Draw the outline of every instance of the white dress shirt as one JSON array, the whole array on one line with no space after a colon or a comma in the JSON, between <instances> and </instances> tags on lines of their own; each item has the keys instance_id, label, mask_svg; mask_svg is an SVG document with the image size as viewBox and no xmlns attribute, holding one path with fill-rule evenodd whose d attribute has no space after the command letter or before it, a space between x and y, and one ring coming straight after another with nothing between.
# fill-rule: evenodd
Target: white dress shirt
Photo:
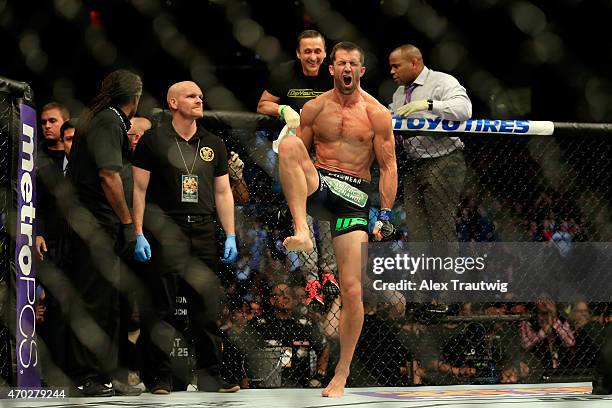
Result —
<instances>
[{"instance_id":1,"label":"white dress shirt","mask_svg":"<svg viewBox=\"0 0 612 408\"><path fill-rule=\"evenodd\" d=\"M450 120L463 121L470 119L472 112L472 105L464 87L453 76L424 67L420 74L412 83L416 85L411 94L411 101L433 99L433 109L429 111L414 112L407 117L441 118ZM419 134L413 137L405 137L403 143L408 155L413 158L428 158L444 156L458 149L463 149L464 145L458 137L448 137L447 135L428 132L428 134ZM405 105L405 86L400 86L393 95L392 102L389 107L393 113L400 107Z\"/></svg>"}]
</instances>

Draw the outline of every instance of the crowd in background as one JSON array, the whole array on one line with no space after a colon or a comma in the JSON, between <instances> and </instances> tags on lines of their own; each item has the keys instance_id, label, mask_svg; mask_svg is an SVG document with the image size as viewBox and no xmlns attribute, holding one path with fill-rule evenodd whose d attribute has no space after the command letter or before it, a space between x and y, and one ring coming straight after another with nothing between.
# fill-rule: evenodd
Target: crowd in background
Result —
<instances>
[{"instance_id":1,"label":"crowd in background","mask_svg":"<svg viewBox=\"0 0 612 408\"><path fill-rule=\"evenodd\" d=\"M607 304L581 300L564 303L556 302L544 293L532 302L516 302L509 297L494 303L463 303L433 304L417 302L405 293L393 292L382 298L364 293L365 313L364 326L353 363L348 386L538 382L558 376L588 378L603 340L602 335L611 314ZM235 235L238 252L236 262L221 265L218 271L222 308L217 322L222 334L222 373L226 382L242 387L320 387L331 379L339 354L339 318L342 305L339 293L328 286L322 293L322 303L317 306L306 305L308 283L313 274L312 266L304 256L286 250L282 242L292 231L292 224L272 163L266 171L253 157L253 150L261 143L270 144L277 134L259 133L255 144L245 144L238 128L222 133L227 150L232 152L229 165L236 211ZM572 243L589 241L596 226L590 214L577 206L570 208L567 198L551 189L541 189L533 198L509 197L486 193L484 187L475 183L463 191L453 213L438 221L455 227L449 240L461 242L554 242L562 255L571 251ZM174 319L178 332L172 355L175 389L189 386L193 381L190 369L193 359L192 334L184 296L178 294ZM139 303L130 298L124 334L123 363L131 370L127 380L132 386L140 383L139 373L147 356L142 352L140 342L141 317ZM51 309L64 314L62 299L50 297L43 290L54 285L43 278L37 311L37 322L46 340L54 339ZM395 241L414 242L416 232L408 225L414 215L406 212L407 191L400 185L392 220L397 228ZM59 125L52 144L44 134L48 159L64 163L69 147L66 137L67 126ZM133 118L128 134L133 148L150 123L144 118ZM325 239L322 224L315 219L310 223L314 240L319 244ZM56 120L67 123L68 116L60 105L48 105L41 112L57 111ZM314 262L315 274L321 276L334 268L324 262ZM317 245L319 259L334 258L325 245ZM411 159L398 154L398 168L405 170ZM489 178L498 178L512 183L518 180L503 174L490 174ZM46 372L43 358L43 373L50 385L56 373ZM54 257L45 246L38 256ZM54 242L48 239L46 243L37 242L37 249ZM59 346L48 340L49 350ZM257 160L274 160L273 154ZM47 215L59 210L45 209ZM428 110L427 101L419 101ZM461 153L459 147L450 154ZM464 166L463 157L457 165Z\"/></svg>"},{"instance_id":2,"label":"crowd in background","mask_svg":"<svg viewBox=\"0 0 612 408\"><path fill-rule=\"evenodd\" d=\"M607 303L580 301L560 303L544 298L531 302L502 301L494 303L448 305L447 316L463 316L463 322L442 322L437 312L397 292L404 299L393 302L376 301L367 305L363 333L356 353L354 385L373 385L443 384L454 383L525 383L567 378L588 379L603 340L604 327L608 324L612 314ZM232 271L228 271L227 303L224 327L235 336L232 327L237 324L239 333L249 333L244 327L255 328L275 310L272 290L276 283L287 282L295 319L317 323L332 353L337 345L336 321L337 299L321 311L314 311L301 304L305 279L298 260L283 251L281 242L291 225L278 221L278 211L283 209L281 199L272 211L268 204L258 204L259 189L252 189L252 200L239 211L248 215L238 230L241 237L239 259ZM509 200L463 196L454 218L458 242L554 242L563 252L574 242L588 242L589 223L580 213L567 211L563 203L544 191L531 203L522 203ZM264 357L257 355L250 363L245 356L227 361L227 369L245 381L252 377L251 367ZM396 239L410 241L410 232L401 221L405 216L399 207L395 211L396 223L399 227ZM502 320L482 323L469 317L516 315L513 321ZM274 202L274 195L266 191L265 200ZM316 375L319 370L313 363L309 375ZM548 336L537 336L542 328ZM406 304L398 312L396 304ZM259 334L267 339L265 330Z\"/></svg>"},{"instance_id":3,"label":"crowd in background","mask_svg":"<svg viewBox=\"0 0 612 408\"><path fill-rule=\"evenodd\" d=\"M374 302L367 305L363 334L356 352L354 375L351 385L441 384L461 382L517 382L540 381L547 378L587 378L601 344L603 329L610 319L608 304L580 301L570 304L556 304L548 299L537 303L450 304L447 315L465 317L462 323L443 322L423 305L406 298L394 302ZM326 294L326 307L320 308L306 307L303 302L306 277L298 257L284 249L281 242L291 229L281 192L273 188L274 181L255 165L245 159L243 178L248 197L237 197L237 213L238 259L234 265L224 266L220 271L224 301L219 323L223 331L224 351L223 357L224 375L244 387L269 387L280 386L317 387L328 381L338 350L338 324L340 301L335 292ZM535 242L554 241L561 246L588 240L591 226L578 211L569 211L558 195L543 190L531 203L479 195L464 196L457 207L455 222L458 242ZM510 322L481 323L470 321L470 315L519 315L532 317ZM396 239L410 241L410 232L402 222L408 215L397 205L394 221L398 227ZM38 315L40 331L48 330L45 323L45 294L41 293ZM247 148L226 137L227 147L242 153ZM138 332L138 311L136 307L130 327L131 333ZM192 350L186 345L186 352L173 358L189 360ZM138 373L140 356L130 362L133 373ZM538 336L539 330L551 327L549 336ZM130 381L138 384L139 376L132 374ZM131 132L141 135L136 124ZM190 378L182 377L186 387ZM319 238L315 222L315 239Z\"/></svg>"}]
</instances>

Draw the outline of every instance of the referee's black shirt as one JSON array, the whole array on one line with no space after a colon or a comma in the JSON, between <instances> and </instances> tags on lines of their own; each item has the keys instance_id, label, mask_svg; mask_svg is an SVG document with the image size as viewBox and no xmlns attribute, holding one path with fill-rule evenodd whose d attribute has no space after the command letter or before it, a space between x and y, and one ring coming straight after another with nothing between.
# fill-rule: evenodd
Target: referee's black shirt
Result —
<instances>
[{"instance_id":1,"label":"referee's black shirt","mask_svg":"<svg viewBox=\"0 0 612 408\"><path fill-rule=\"evenodd\" d=\"M133 165L150 172L150 177L146 195L147 210L161 210L168 215L195 215L212 216L215 210L214 193L214 178L228 174L228 163L226 147L222 139L199 126L195 134L187 141L178 135L169 120L164 122L158 127L147 131L139 141L135 150L133 160ZM198 203L181 202L182 176L188 174L186 165L190 171L193 163L193 174L198 176ZM183 157L179 152L180 147Z\"/></svg>"},{"instance_id":2,"label":"referee's black shirt","mask_svg":"<svg viewBox=\"0 0 612 408\"><path fill-rule=\"evenodd\" d=\"M133 182L130 158L131 154L130 143L127 132L130 127L130 121L120 108L107 108L96 115L91 122L85 135L77 135L78 147L71 152L69 161L68 174L75 187L77 196L82 204L101 222L120 223L119 219L110 205L104 194L99 174L100 169L104 169L119 172L123 184L124 192L128 207L131 207Z\"/></svg>"}]
</instances>

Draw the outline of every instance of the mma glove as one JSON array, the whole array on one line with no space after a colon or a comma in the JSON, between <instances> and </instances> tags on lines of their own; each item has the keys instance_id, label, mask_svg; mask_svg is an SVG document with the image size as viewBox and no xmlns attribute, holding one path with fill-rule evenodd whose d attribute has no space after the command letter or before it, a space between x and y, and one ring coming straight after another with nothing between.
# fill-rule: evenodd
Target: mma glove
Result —
<instances>
[{"instance_id":1,"label":"mma glove","mask_svg":"<svg viewBox=\"0 0 612 408\"><path fill-rule=\"evenodd\" d=\"M413 101L406 104L402 106L395 111L395 114L401 116L407 116L413 113L418 112L430 110L429 108L430 104L427 100L416 100L418 101Z\"/></svg>"},{"instance_id":2,"label":"mma glove","mask_svg":"<svg viewBox=\"0 0 612 408\"><path fill-rule=\"evenodd\" d=\"M136 244L134 254L134 260L141 262L147 262L151 257L151 249L150 245L146 239L143 234L136 234Z\"/></svg>"},{"instance_id":3,"label":"mma glove","mask_svg":"<svg viewBox=\"0 0 612 408\"><path fill-rule=\"evenodd\" d=\"M372 233L376 241L385 241L393 238L395 228L390 221L392 214L392 210L384 208L379 211L378 215L377 220L374 225Z\"/></svg>"},{"instance_id":4,"label":"mma glove","mask_svg":"<svg viewBox=\"0 0 612 408\"><path fill-rule=\"evenodd\" d=\"M227 235L224 247L224 255L222 259L222 263L233 263L236 259L238 253L236 243L236 235Z\"/></svg>"},{"instance_id":5,"label":"mma glove","mask_svg":"<svg viewBox=\"0 0 612 408\"><path fill-rule=\"evenodd\" d=\"M128 224L121 224L120 228L120 232L117 243L117 251L121 258L126 259L126 260L132 258L135 249L136 241L136 237L133 222Z\"/></svg>"},{"instance_id":6,"label":"mma glove","mask_svg":"<svg viewBox=\"0 0 612 408\"><path fill-rule=\"evenodd\" d=\"M240 158L236 152L230 151L230 158L228 163L229 169L229 175L232 180L239 180L243 178L244 162Z\"/></svg>"},{"instance_id":7,"label":"mma glove","mask_svg":"<svg viewBox=\"0 0 612 408\"><path fill-rule=\"evenodd\" d=\"M299 127L300 123L300 117L298 113L294 109L287 105L279 105L279 109L278 112L280 117L284 119L289 129L295 129Z\"/></svg>"}]
</instances>

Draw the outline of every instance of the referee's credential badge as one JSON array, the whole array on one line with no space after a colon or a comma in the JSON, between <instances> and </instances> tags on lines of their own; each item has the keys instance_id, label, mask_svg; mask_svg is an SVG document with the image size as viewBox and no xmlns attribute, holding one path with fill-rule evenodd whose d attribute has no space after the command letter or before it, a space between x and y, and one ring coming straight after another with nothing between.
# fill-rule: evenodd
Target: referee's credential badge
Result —
<instances>
[{"instance_id":1,"label":"referee's credential badge","mask_svg":"<svg viewBox=\"0 0 612 408\"><path fill-rule=\"evenodd\" d=\"M187 175L183 174L181 177L182 192L181 197L181 202L194 203L198 203L198 176L193 174Z\"/></svg>"},{"instance_id":2,"label":"referee's credential badge","mask_svg":"<svg viewBox=\"0 0 612 408\"><path fill-rule=\"evenodd\" d=\"M200 155L203 161L209 162L213 160L214 158L214 152L211 148L207 147L202 147L200 150Z\"/></svg>"}]
</instances>

